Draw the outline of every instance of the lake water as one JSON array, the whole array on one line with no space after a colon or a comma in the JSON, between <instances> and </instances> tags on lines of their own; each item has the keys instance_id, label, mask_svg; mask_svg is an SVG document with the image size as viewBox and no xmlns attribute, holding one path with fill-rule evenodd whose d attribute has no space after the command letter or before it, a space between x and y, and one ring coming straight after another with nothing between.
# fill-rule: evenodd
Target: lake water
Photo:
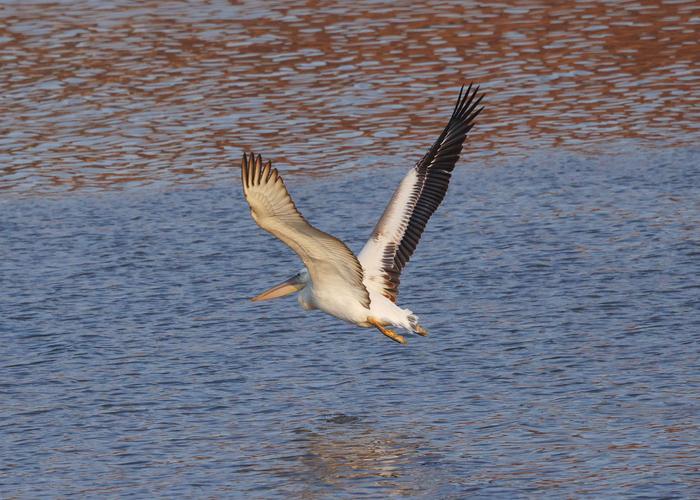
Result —
<instances>
[{"instance_id":1,"label":"lake water","mask_svg":"<svg viewBox=\"0 0 700 500\"><path fill-rule=\"evenodd\" d=\"M700 9L695 2L575 2L495 5L359 2L347 4L124 2L5 3L0 18L0 106L3 116L0 154L0 498L30 497L463 498L580 497L697 498L700 494L700 60L697 45ZM407 347L317 312L305 313L292 298L254 304L247 299L300 268L296 255L254 225L241 194L238 167L242 150L258 150L279 167L300 210L316 225L360 249L396 184L440 132L463 80L480 81L489 96L447 194L402 278L399 303L416 311L431 335L411 338Z\"/></svg>"}]
</instances>

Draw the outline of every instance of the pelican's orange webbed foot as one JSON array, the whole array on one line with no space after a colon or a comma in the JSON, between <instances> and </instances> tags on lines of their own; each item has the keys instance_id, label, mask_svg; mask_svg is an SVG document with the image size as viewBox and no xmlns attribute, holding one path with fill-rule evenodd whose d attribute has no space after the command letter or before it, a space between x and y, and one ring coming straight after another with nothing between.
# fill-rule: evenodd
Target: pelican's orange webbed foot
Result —
<instances>
[{"instance_id":1,"label":"pelican's orange webbed foot","mask_svg":"<svg viewBox=\"0 0 700 500\"><path fill-rule=\"evenodd\" d=\"M419 335L424 336L424 337L428 335L428 331L421 326L420 325L416 325L414 331Z\"/></svg>"},{"instance_id":2,"label":"pelican's orange webbed foot","mask_svg":"<svg viewBox=\"0 0 700 500\"><path fill-rule=\"evenodd\" d=\"M404 337L400 335L395 332L384 327L379 321L371 317L366 320L374 326L383 334L396 342L403 344L407 343Z\"/></svg>"}]
</instances>

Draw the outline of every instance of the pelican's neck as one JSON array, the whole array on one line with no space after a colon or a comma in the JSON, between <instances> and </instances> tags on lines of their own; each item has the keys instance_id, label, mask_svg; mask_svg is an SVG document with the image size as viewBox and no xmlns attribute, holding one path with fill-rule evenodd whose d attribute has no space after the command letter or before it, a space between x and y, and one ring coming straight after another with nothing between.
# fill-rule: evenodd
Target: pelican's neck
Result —
<instances>
[{"instance_id":1,"label":"pelican's neck","mask_svg":"<svg viewBox=\"0 0 700 500\"><path fill-rule=\"evenodd\" d=\"M304 282L304 287L300 290L297 296L298 301L302 308L306 310L315 309L316 307L314 297L313 284L311 280L307 269L305 268L299 272L300 281Z\"/></svg>"}]
</instances>

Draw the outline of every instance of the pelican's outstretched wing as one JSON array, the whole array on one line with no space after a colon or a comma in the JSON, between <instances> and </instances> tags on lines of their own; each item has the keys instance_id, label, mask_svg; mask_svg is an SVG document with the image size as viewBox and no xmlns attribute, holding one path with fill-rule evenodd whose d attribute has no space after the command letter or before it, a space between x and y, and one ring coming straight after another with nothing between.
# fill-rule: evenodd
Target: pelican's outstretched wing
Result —
<instances>
[{"instance_id":1,"label":"pelican's outstretched wing","mask_svg":"<svg viewBox=\"0 0 700 500\"><path fill-rule=\"evenodd\" d=\"M355 256L343 242L336 238L311 226L298 211L286 188L284 183L277 170L271 166L270 161L263 165L262 158L251 153L250 157L243 155L241 170L242 183L246 199L250 207L252 217L259 226L281 240L298 254L309 272L314 288L339 287L346 291L351 288L358 301L369 309L370 303L369 295L364 285L362 268Z\"/></svg>"},{"instance_id":2,"label":"pelican's outstretched wing","mask_svg":"<svg viewBox=\"0 0 700 500\"><path fill-rule=\"evenodd\" d=\"M458 159L467 134L474 124L474 120L484 108L478 106L484 96L479 94L479 87L472 89L471 83L465 93L463 86L449 122L428 153L408 173L398 187L368 241L357 258L363 265L367 279L376 290L395 302L397 297L401 271L409 260L430 217L444 198L452 172Z\"/></svg>"}]
</instances>

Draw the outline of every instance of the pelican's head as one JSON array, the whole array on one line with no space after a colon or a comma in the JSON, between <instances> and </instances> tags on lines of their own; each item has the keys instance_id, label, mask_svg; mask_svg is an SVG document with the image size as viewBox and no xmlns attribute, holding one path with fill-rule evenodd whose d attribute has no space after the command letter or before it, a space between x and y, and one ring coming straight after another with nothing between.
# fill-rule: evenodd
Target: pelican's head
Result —
<instances>
[{"instance_id":1,"label":"pelican's head","mask_svg":"<svg viewBox=\"0 0 700 500\"><path fill-rule=\"evenodd\" d=\"M296 274L290 278L256 296L251 299L253 301L263 301L286 296L299 291L307 285L309 278L308 272L306 269Z\"/></svg>"}]
</instances>

